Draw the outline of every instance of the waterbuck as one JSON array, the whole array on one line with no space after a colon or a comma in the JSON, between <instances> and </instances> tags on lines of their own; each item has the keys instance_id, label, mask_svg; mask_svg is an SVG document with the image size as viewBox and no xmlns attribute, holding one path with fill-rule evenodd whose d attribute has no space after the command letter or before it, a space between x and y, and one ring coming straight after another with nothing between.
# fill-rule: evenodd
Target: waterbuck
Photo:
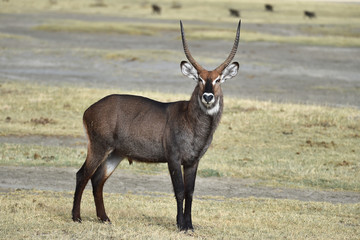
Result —
<instances>
[{"instance_id":1,"label":"waterbuck","mask_svg":"<svg viewBox=\"0 0 360 240\"><path fill-rule=\"evenodd\" d=\"M153 4L152 5L153 14L159 14L160 16L161 12L161 7L159 5Z\"/></svg>"},{"instance_id":2,"label":"waterbuck","mask_svg":"<svg viewBox=\"0 0 360 240\"><path fill-rule=\"evenodd\" d=\"M271 12L273 12L273 5L269 4L265 4L264 7L265 5L265 10Z\"/></svg>"},{"instance_id":3,"label":"waterbuck","mask_svg":"<svg viewBox=\"0 0 360 240\"><path fill-rule=\"evenodd\" d=\"M304 17L308 17L309 19L316 18L316 13L311 11L306 11L305 9L304 13Z\"/></svg>"},{"instance_id":4,"label":"waterbuck","mask_svg":"<svg viewBox=\"0 0 360 240\"><path fill-rule=\"evenodd\" d=\"M235 17L240 17L240 11L239 10L230 8L229 10L230 16Z\"/></svg>"},{"instance_id":5,"label":"waterbuck","mask_svg":"<svg viewBox=\"0 0 360 240\"><path fill-rule=\"evenodd\" d=\"M223 109L223 96L221 88L221 84L237 74L239 66L238 62L231 62L236 53L239 40L241 20L239 22L233 47L227 59L218 67L209 72L196 62L190 53L184 32L182 22L180 21L182 40L184 51L189 62L182 61L180 65L183 74L197 82L196 86L189 101L169 102L165 103L152 100L144 97L131 95L109 95L90 106L83 114L83 123L88 139L88 148L85 162L76 175L76 185L72 213L72 219L81 223L80 206L82 194L87 182L91 179L96 208L97 216L102 222L111 222L105 211L103 200L103 187L105 182L111 175L122 159L127 158L130 162L135 161L155 163L167 163L172 182L177 204L177 225L180 230L193 229L191 217L191 209L197 169L200 160L210 146L215 130L219 123ZM183 205L185 199L185 210Z\"/></svg>"}]
</instances>

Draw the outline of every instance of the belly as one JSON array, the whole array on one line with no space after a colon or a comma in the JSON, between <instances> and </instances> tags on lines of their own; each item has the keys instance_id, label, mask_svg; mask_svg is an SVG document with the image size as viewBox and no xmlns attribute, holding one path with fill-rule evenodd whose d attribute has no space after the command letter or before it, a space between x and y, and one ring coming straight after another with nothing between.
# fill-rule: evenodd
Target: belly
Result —
<instances>
[{"instance_id":1,"label":"belly","mask_svg":"<svg viewBox=\"0 0 360 240\"><path fill-rule=\"evenodd\" d=\"M150 140L144 139L136 139L132 138L132 139L129 138L119 142L119 144L116 148L117 153L123 157L127 157L130 163L133 161L146 162L152 163L161 162L166 162L164 155L163 147L161 141L154 139Z\"/></svg>"}]
</instances>

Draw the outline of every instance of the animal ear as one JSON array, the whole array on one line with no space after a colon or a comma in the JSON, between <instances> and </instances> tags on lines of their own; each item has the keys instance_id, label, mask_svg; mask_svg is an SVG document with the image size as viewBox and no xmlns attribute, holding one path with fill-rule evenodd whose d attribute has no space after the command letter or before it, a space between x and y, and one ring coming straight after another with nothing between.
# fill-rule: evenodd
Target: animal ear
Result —
<instances>
[{"instance_id":1,"label":"animal ear","mask_svg":"<svg viewBox=\"0 0 360 240\"><path fill-rule=\"evenodd\" d=\"M198 73L196 69L189 63L186 61L182 61L180 65L181 66L181 70L184 75L190 78L195 80L196 82L198 79Z\"/></svg>"},{"instance_id":2,"label":"animal ear","mask_svg":"<svg viewBox=\"0 0 360 240\"><path fill-rule=\"evenodd\" d=\"M222 71L220 79L221 79L221 83L225 82L227 80L232 78L237 75L239 67L239 63L238 62L234 62L229 65Z\"/></svg>"}]
</instances>

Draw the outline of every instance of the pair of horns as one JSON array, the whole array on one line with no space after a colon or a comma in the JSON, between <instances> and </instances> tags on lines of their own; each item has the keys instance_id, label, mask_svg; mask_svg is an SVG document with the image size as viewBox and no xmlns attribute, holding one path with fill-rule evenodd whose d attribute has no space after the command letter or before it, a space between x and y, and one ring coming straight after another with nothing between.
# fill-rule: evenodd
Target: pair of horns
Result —
<instances>
[{"instance_id":1,"label":"pair of horns","mask_svg":"<svg viewBox=\"0 0 360 240\"><path fill-rule=\"evenodd\" d=\"M235 56L238 47L240 32L241 20L239 20L237 31L233 47L229 55L225 61L219 66L215 69L219 74L228 66ZM187 42L185 38L185 33L184 33L182 21L180 20L181 31L183 47L184 48L184 52L186 56L189 61L194 67L198 72L199 72L205 69L199 64L198 64L192 56L189 50Z\"/></svg>"}]
</instances>

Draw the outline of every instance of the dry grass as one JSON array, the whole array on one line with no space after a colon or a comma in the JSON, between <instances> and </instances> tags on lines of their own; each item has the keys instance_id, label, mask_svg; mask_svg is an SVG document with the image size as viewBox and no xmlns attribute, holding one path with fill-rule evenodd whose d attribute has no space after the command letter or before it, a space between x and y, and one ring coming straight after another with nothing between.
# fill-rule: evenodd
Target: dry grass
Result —
<instances>
[{"instance_id":1,"label":"dry grass","mask_svg":"<svg viewBox=\"0 0 360 240\"><path fill-rule=\"evenodd\" d=\"M358 110L354 110L354 115L344 109L297 105L284 105L265 102L255 103L248 102L236 103L234 99L233 105L230 102L216 136L211 154L205 155L202 167L211 167L211 165L206 166L207 163L215 163L214 168L219 170L228 176L240 176L244 178L254 178L269 181L279 182L288 186L297 186L301 185L317 187L351 189L359 191L358 187L347 185L351 182L360 181L360 176L357 172L359 168L360 159L358 155L358 146L360 139L357 134L360 126ZM236 171L234 175L227 171L231 168ZM207 158L216 158L211 161ZM233 166L238 166L235 170ZM351 175L349 179L344 179Z\"/></svg>"},{"instance_id":2,"label":"dry grass","mask_svg":"<svg viewBox=\"0 0 360 240\"><path fill-rule=\"evenodd\" d=\"M235 177L256 179L266 185L293 187L306 187L360 191L360 160L359 156L360 134L360 110L350 108L336 108L290 104L279 104L268 102L252 101L233 98L225 98L225 107L222 121L215 135L212 145L200 163L199 176ZM2 82L0 89L2 100L0 107L0 135L48 135L83 136L82 115L85 109L91 104L106 95L113 93L121 93L121 90L109 90L65 87L51 87L33 84L6 83ZM86 150L85 146L63 147L49 147L33 145L1 144L0 148L1 164L20 165L80 166L85 158ZM131 167L124 163L119 168L128 168L134 171L150 173L167 172L166 165L134 163ZM171 101L189 99L188 95L180 95L144 92L136 92L135 94L147 96L162 101ZM42 157L35 158L35 152Z\"/></svg>"},{"instance_id":3,"label":"dry grass","mask_svg":"<svg viewBox=\"0 0 360 240\"><path fill-rule=\"evenodd\" d=\"M158 19L169 19L198 20L214 22L233 22L234 18L230 17L228 9L233 8L241 10L241 16L246 22L259 23L270 23L297 24L301 23L310 24L314 22L321 24L326 24L330 23L339 24L359 24L360 20L358 14L360 6L355 3L334 3L314 1L293 1L279 0L272 2L276 10L272 13L264 11L264 4L269 1L257 0L252 1L246 0L229 0L225 1L207 0L187 0L181 1L181 8L176 9L172 8L172 2L165 0L157 0L156 2L162 9L162 15L152 14L151 2L140 0L125 0L121 1L113 0L105 0L106 7L93 7L89 0L80 0L76 1L66 0L59 1L55 4L51 4L49 0L12 0L6 3L2 3L0 12L9 13L37 12L42 11L65 12L71 12L91 14L113 15L127 17ZM303 10L316 11L318 18L311 21L304 19L303 14Z\"/></svg>"},{"instance_id":4,"label":"dry grass","mask_svg":"<svg viewBox=\"0 0 360 240\"><path fill-rule=\"evenodd\" d=\"M90 191L85 191L82 210L83 224L73 223L71 219L72 193L65 193L42 191L22 191L0 193L0 215L1 239L44 239L184 239L341 239L353 239L360 234L360 204L339 204L304 202L289 200L259 199L243 199L235 198L227 199L220 197L194 198L193 221L195 232L184 233L177 231L175 224L176 207L174 198L168 194L160 194L153 196L142 196L130 194L106 194L105 199L108 213L113 222L111 225L99 223L96 219L94 203Z\"/></svg>"},{"instance_id":5,"label":"dry grass","mask_svg":"<svg viewBox=\"0 0 360 240\"><path fill-rule=\"evenodd\" d=\"M78 167L80 162L86 158L86 146L61 147L55 146L44 146L33 144L18 144L0 143L0 164L4 165L27 166L51 166L56 167L69 166Z\"/></svg>"},{"instance_id":6,"label":"dry grass","mask_svg":"<svg viewBox=\"0 0 360 240\"><path fill-rule=\"evenodd\" d=\"M182 7L178 9L171 8L172 3L165 0L156 1L162 8L162 15L153 14L150 3L142 0L126 1L107 0L104 7L95 7L87 0L72 1L68 0L59 1L55 4L51 4L49 0L39 0L35 1L25 0L13 0L2 4L0 12L10 13L45 12L70 12L90 14L113 15L130 19L120 23L111 22L81 21L55 21L39 25L34 29L49 31L66 31L112 33L139 35L153 35L165 31L178 31L178 24L168 24L152 22L147 20L196 20L208 22L211 27L197 26L187 22L187 29L199 31L189 34L188 38L215 39L234 39L233 27L224 29L216 27L210 23L233 23L237 20L229 16L228 9L232 8L239 9L244 24L252 23L261 24L280 24L285 27L292 26L297 30L295 34L286 35L258 32L242 30L242 41L263 41L315 45L360 47L359 37L360 19L359 15L360 5L355 3L334 3L311 1L291 1L279 0L273 3L276 10L272 13L264 11L264 5L266 1L259 0L253 1L244 0L240 1L230 0L225 2L212 0L208 1L198 0L194 1L186 0L181 2ZM316 11L317 18L310 20L303 17L303 10ZM135 19L140 19L140 22Z\"/></svg>"}]
</instances>

